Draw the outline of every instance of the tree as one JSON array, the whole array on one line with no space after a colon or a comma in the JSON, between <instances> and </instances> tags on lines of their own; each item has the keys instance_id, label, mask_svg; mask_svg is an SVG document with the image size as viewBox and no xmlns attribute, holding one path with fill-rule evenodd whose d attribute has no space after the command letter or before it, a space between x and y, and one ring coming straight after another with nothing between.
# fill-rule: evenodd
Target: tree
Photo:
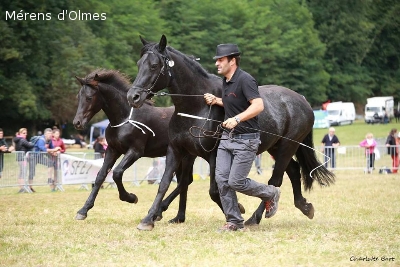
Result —
<instances>
[{"instance_id":1,"label":"tree","mask_svg":"<svg viewBox=\"0 0 400 267\"><path fill-rule=\"evenodd\" d=\"M188 54L202 59L202 65L212 73L216 73L213 57L215 53L216 45L220 43L237 43L243 52L241 67L249 72L262 84L271 83L286 86L306 96L310 102L322 102L326 97L326 88L329 77L323 66L324 44L319 41L317 32L313 27L313 23L311 15L307 8L293 1L285 1L277 3L265 0L257 1L222 0L218 1L202 1L201 5L194 1L177 1L167 0L161 1L164 17L171 27L173 36L168 38L170 45ZM174 14L173 18L167 14Z\"/></svg>"},{"instance_id":2,"label":"tree","mask_svg":"<svg viewBox=\"0 0 400 267\"><path fill-rule=\"evenodd\" d=\"M320 38L326 45L325 62L326 68L331 75L328 90L328 95L330 99L365 103L367 97L375 95L394 95L399 97L399 37L399 16L400 10L398 1L383 0L379 1L320 1L308 0L308 5L313 15L316 26L320 34Z\"/></svg>"}]
</instances>

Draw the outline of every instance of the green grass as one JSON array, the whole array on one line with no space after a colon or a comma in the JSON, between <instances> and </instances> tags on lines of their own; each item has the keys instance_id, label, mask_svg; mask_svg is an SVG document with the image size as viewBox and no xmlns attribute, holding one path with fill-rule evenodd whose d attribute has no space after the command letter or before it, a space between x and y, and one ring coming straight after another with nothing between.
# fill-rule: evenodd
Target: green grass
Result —
<instances>
[{"instance_id":1,"label":"green grass","mask_svg":"<svg viewBox=\"0 0 400 267\"><path fill-rule=\"evenodd\" d=\"M1 200L0 209L0 266L400 266L400 205L400 175L364 175L357 172L337 171L337 184L327 188L315 187L313 191L305 194L306 199L313 203L316 211L314 219L310 220L294 207L291 186L286 176L284 180L278 213L271 219L263 219L259 226L251 228L249 232L217 233L216 229L224 224L224 217L220 210L208 197L209 180L197 180L189 187L186 223L173 226L166 221L176 216L178 201L174 202L164 214L164 220L157 222L154 231L142 232L135 228L151 206L158 186L143 184L138 187L128 187L128 191L133 192L139 197L139 202L135 205L119 201L116 188L100 190L95 206L89 213L86 221L75 221L74 217L89 195L87 191L78 190L78 186L66 186L66 192L51 193L47 191L30 194L16 194L14 189L0 189ZM256 199L239 194L239 200L246 208L245 220L260 202ZM377 262L350 261L351 256L362 257L378 257ZM265 170L263 177L257 176L254 171L249 175L265 183L271 173ZM394 261L382 261L381 257L394 258ZM177 185L172 183L170 190Z\"/></svg>"}]
</instances>

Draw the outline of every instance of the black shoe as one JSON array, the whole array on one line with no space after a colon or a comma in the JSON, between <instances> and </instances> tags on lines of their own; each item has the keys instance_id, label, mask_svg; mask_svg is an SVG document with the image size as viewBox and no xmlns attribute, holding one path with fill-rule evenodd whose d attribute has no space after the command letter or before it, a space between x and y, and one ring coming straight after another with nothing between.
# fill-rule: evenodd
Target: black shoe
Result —
<instances>
[{"instance_id":1,"label":"black shoe","mask_svg":"<svg viewBox=\"0 0 400 267\"><path fill-rule=\"evenodd\" d=\"M24 190L26 189L22 188L17 192L20 193L24 193L26 191Z\"/></svg>"},{"instance_id":2,"label":"black shoe","mask_svg":"<svg viewBox=\"0 0 400 267\"><path fill-rule=\"evenodd\" d=\"M30 186L30 190L34 193L37 192L31 187Z\"/></svg>"}]
</instances>

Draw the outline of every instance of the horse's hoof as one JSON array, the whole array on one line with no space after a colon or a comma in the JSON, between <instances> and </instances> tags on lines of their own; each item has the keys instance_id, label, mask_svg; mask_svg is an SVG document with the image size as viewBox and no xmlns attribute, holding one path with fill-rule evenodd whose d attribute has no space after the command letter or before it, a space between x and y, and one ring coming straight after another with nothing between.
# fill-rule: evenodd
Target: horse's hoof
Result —
<instances>
[{"instance_id":1,"label":"horse's hoof","mask_svg":"<svg viewBox=\"0 0 400 267\"><path fill-rule=\"evenodd\" d=\"M141 221L137 227L138 230L146 231L150 231L153 230L154 226L154 224L146 223L142 223Z\"/></svg>"},{"instance_id":2,"label":"horse's hoof","mask_svg":"<svg viewBox=\"0 0 400 267\"><path fill-rule=\"evenodd\" d=\"M180 219L176 217L177 218L174 218L168 221L168 223L175 224L184 223L185 221L185 219Z\"/></svg>"},{"instance_id":3,"label":"horse's hoof","mask_svg":"<svg viewBox=\"0 0 400 267\"><path fill-rule=\"evenodd\" d=\"M243 205L239 203L238 202L238 206L241 214L245 214L245 209Z\"/></svg>"},{"instance_id":4,"label":"horse's hoof","mask_svg":"<svg viewBox=\"0 0 400 267\"><path fill-rule=\"evenodd\" d=\"M161 221L163 217L162 215L158 215L156 216L155 216L154 220L157 221Z\"/></svg>"},{"instance_id":5,"label":"horse's hoof","mask_svg":"<svg viewBox=\"0 0 400 267\"><path fill-rule=\"evenodd\" d=\"M82 215L84 214L77 213L75 217L75 220L85 220L87 217L87 215Z\"/></svg>"},{"instance_id":6,"label":"horse's hoof","mask_svg":"<svg viewBox=\"0 0 400 267\"><path fill-rule=\"evenodd\" d=\"M299 201L295 201L295 207L299 209L305 215L310 219L313 219L315 210L312 204L313 203L307 203L305 198L303 198L303 199Z\"/></svg>"},{"instance_id":7,"label":"horse's hoof","mask_svg":"<svg viewBox=\"0 0 400 267\"><path fill-rule=\"evenodd\" d=\"M311 204L313 203L308 203L309 209L308 209L309 211L307 216L309 219L313 219L315 210L314 209L313 205Z\"/></svg>"},{"instance_id":8,"label":"horse's hoof","mask_svg":"<svg viewBox=\"0 0 400 267\"><path fill-rule=\"evenodd\" d=\"M259 225L259 220L258 222L255 216L251 216L247 221L245 221L244 225L248 226L252 226Z\"/></svg>"}]
</instances>

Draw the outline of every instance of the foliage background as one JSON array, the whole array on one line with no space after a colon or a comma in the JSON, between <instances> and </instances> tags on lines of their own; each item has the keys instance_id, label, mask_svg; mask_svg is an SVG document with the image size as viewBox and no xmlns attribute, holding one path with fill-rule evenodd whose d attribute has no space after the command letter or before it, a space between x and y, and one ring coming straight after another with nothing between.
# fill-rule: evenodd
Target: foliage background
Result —
<instances>
[{"instance_id":1,"label":"foliage background","mask_svg":"<svg viewBox=\"0 0 400 267\"><path fill-rule=\"evenodd\" d=\"M76 1L56 0L5 0L0 3L1 19L0 24L0 125L7 135L11 135L21 127L28 127L31 133L54 124L63 128L65 133L71 132L71 125L76 109L75 96L79 89L74 76L84 77L95 68L117 69L134 78L137 72L136 64L141 46L139 35L150 41L159 41L162 33L168 37L169 45L183 52L200 58L202 65L210 72L216 73L213 58L217 44L231 42L237 43L243 53L241 67L249 72L262 84L279 84L290 88L304 95L313 107L320 107L321 103L328 99L332 101L353 101L361 107L369 96L392 95L400 101L399 45L400 41L400 2L393 0L358 0L354 1L302 0L242 0L200 1L164 0L154 0L106 2L101 0ZM63 10L96 13L106 13L107 20L57 20L57 14ZM27 20L7 19L6 11L20 13L52 13L52 20ZM172 105L168 98L156 99L158 105Z\"/></svg>"}]
</instances>

